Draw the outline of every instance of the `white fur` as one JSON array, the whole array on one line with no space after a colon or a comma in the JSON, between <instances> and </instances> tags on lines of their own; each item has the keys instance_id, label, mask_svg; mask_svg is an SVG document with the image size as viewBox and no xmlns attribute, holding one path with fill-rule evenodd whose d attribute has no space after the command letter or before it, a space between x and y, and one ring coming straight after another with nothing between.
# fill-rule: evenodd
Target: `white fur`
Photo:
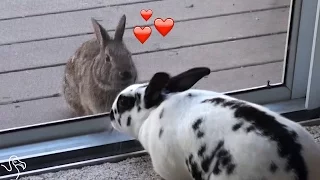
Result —
<instances>
[{"instance_id":1,"label":"white fur","mask_svg":"<svg viewBox=\"0 0 320 180\"><path fill-rule=\"evenodd\" d=\"M137 106L121 115L122 127L118 122L119 114L115 113L114 116L116 120L112 122L113 127L118 130L129 134L139 140L151 157L154 169L160 176L167 180L193 180L192 176L187 167L185 162L190 153L194 154L194 160L201 164L202 159L197 155L198 151L202 144L206 143L207 147L205 155L209 156L212 150L216 147L219 140L224 140L224 146L230 153L236 166L233 174L227 175L223 172L219 175L214 175L212 171L215 160L211 165L208 173L201 172L204 180L295 180L293 173L284 171L286 160L279 157L276 143L263 136L260 136L253 132L246 133L244 129L250 125L248 122L234 118L235 110L211 103L200 103L204 100L219 97L230 100L237 100L222 94L210 91L191 89L180 93L170 94L167 97L159 106L146 110L144 107L143 97L145 88L140 84L136 84L130 86L122 91L119 95L128 95L129 96L137 93L141 94L141 111L137 112ZM298 134L298 140L301 144L303 149L302 154L306 164L309 175L309 180L320 180L320 150L319 145L315 143L313 138L302 126L275 113L262 106L251 103L245 101L241 101L275 117L277 121L294 131ZM198 139L192 127L195 121L200 117L204 119L200 127L201 131L205 134L203 138ZM269 167L272 160L278 166L278 170L274 173L269 172ZM231 129L233 125L241 121L245 122L240 130L234 131ZM123 125L129 116L132 117L131 126ZM114 102L112 109L116 109L118 96ZM162 127L163 131L161 138L159 138L159 132ZM164 109L162 118L160 120L159 115ZM186 97L190 92L194 97ZM263 177L266 179L258 179Z\"/></svg>"}]
</instances>

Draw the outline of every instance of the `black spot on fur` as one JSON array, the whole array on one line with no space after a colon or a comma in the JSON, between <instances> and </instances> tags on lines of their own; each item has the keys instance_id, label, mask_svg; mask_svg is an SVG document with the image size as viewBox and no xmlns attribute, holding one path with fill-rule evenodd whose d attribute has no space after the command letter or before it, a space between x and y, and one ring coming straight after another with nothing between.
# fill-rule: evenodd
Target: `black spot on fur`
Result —
<instances>
[{"instance_id":1,"label":"black spot on fur","mask_svg":"<svg viewBox=\"0 0 320 180\"><path fill-rule=\"evenodd\" d=\"M160 128L159 133L159 137L160 139L163 133L163 128Z\"/></svg>"},{"instance_id":2,"label":"black spot on fur","mask_svg":"<svg viewBox=\"0 0 320 180\"><path fill-rule=\"evenodd\" d=\"M191 171L192 177L196 180L204 180L202 176L201 170L200 169L197 163L194 161L193 156L191 153L189 156L188 162L189 161Z\"/></svg>"},{"instance_id":3,"label":"black spot on fur","mask_svg":"<svg viewBox=\"0 0 320 180\"><path fill-rule=\"evenodd\" d=\"M212 172L213 174L218 175L221 173L221 169L219 167L220 163L219 159L218 159L214 167Z\"/></svg>"},{"instance_id":4,"label":"black spot on fur","mask_svg":"<svg viewBox=\"0 0 320 180\"><path fill-rule=\"evenodd\" d=\"M225 99L221 98L214 98L210 99L207 99L201 102L203 103L207 103L208 102L216 104L216 105L221 104L225 102Z\"/></svg>"},{"instance_id":5,"label":"black spot on fur","mask_svg":"<svg viewBox=\"0 0 320 180\"><path fill-rule=\"evenodd\" d=\"M162 109L159 115L159 119L161 119L163 117L164 109Z\"/></svg>"},{"instance_id":6,"label":"black spot on fur","mask_svg":"<svg viewBox=\"0 0 320 180\"><path fill-rule=\"evenodd\" d=\"M269 168L270 172L275 173L277 171L278 167L273 161L272 163L271 163Z\"/></svg>"},{"instance_id":7,"label":"black spot on fur","mask_svg":"<svg viewBox=\"0 0 320 180\"><path fill-rule=\"evenodd\" d=\"M192 127L194 131L198 130L200 125L203 121L202 118L197 119L193 124Z\"/></svg>"},{"instance_id":8,"label":"black spot on fur","mask_svg":"<svg viewBox=\"0 0 320 180\"><path fill-rule=\"evenodd\" d=\"M223 147L218 153L218 155L217 153L218 158L225 157L225 156L229 154L228 153Z\"/></svg>"},{"instance_id":9,"label":"black spot on fur","mask_svg":"<svg viewBox=\"0 0 320 180\"><path fill-rule=\"evenodd\" d=\"M239 122L241 123L238 123L234 125L233 124L232 130L235 131L237 131L240 127L241 129L241 127L243 124L243 122Z\"/></svg>"},{"instance_id":10,"label":"black spot on fur","mask_svg":"<svg viewBox=\"0 0 320 180\"><path fill-rule=\"evenodd\" d=\"M117 104L117 109L119 113L120 114L125 113L123 112L129 111L135 106L136 98L131 96L127 96L121 95L118 97Z\"/></svg>"},{"instance_id":11,"label":"black spot on fur","mask_svg":"<svg viewBox=\"0 0 320 180\"><path fill-rule=\"evenodd\" d=\"M224 144L224 141L222 140L220 140L217 145L215 149L212 151L210 156L208 157L209 156L204 157L203 161L201 162L201 166L204 171L207 172L208 172L210 166L216 154Z\"/></svg>"},{"instance_id":12,"label":"black spot on fur","mask_svg":"<svg viewBox=\"0 0 320 180\"><path fill-rule=\"evenodd\" d=\"M225 107L229 107L233 109L236 109L242 106L243 105L245 104L242 102L241 102L234 100L229 100L231 101L227 101L222 105Z\"/></svg>"},{"instance_id":13,"label":"black spot on fur","mask_svg":"<svg viewBox=\"0 0 320 180\"><path fill-rule=\"evenodd\" d=\"M213 98L211 99L207 99L201 102L203 103L207 103L209 102L215 105L220 105L224 107L230 107L231 109L235 109L239 107L243 104L245 103L239 101L233 100L229 100L221 98Z\"/></svg>"},{"instance_id":14,"label":"black spot on fur","mask_svg":"<svg viewBox=\"0 0 320 180\"><path fill-rule=\"evenodd\" d=\"M114 113L117 114L118 114L118 113L117 109L114 109Z\"/></svg>"},{"instance_id":15,"label":"black spot on fur","mask_svg":"<svg viewBox=\"0 0 320 180\"><path fill-rule=\"evenodd\" d=\"M206 144L203 144L198 151L198 155L199 157L203 157L205 152L207 148Z\"/></svg>"},{"instance_id":16,"label":"black spot on fur","mask_svg":"<svg viewBox=\"0 0 320 180\"><path fill-rule=\"evenodd\" d=\"M115 120L114 113L113 109L112 111L111 109L110 116L110 120L113 121Z\"/></svg>"},{"instance_id":17,"label":"black spot on fur","mask_svg":"<svg viewBox=\"0 0 320 180\"><path fill-rule=\"evenodd\" d=\"M229 155L228 157L226 154L226 156L222 158L221 162L223 166L226 166L231 163L232 159L231 161L231 156Z\"/></svg>"},{"instance_id":18,"label":"black spot on fur","mask_svg":"<svg viewBox=\"0 0 320 180\"><path fill-rule=\"evenodd\" d=\"M226 168L226 171L228 175L231 175L233 173L236 166L235 164L228 164Z\"/></svg>"},{"instance_id":19,"label":"black spot on fur","mask_svg":"<svg viewBox=\"0 0 320 180\"><path fill-rule=\"evenodd\" d=\"M214 167L213 172L216 175L218 175L223 171L221 170L226 169L226 173L229 175L232 174L236 166L233 162L232 164L232 158L231 154L227 150L222 147L218 153L217 154L217 158L216 163Z\"/></svg>"},{"instance_id":20,"label":"black spot on fur","mask_svg":"<svg viewBox=\"0 0 320 180\"><path fill-rule=\"evenodd\" d=\"M233 100L229 100L221 98L214 98L202 101L202 103L213 103L216 105L220 105L224 107L228 107L234 110L234 114L235 118L241 119L246 121L252 125L255 129L259 131L260 135L261 135L277 143L277 147L279 156L287 159L287 170L293 170L297 177L297 180L308 180L308 173L305 161L301 154L302 147L297 139L298 135L294 131L288 130L286 125L280 123L276 120L274 116L270 115L265 112L258 109L242 101Z\"/></svg>"},{"instance_id":21,"label":"black spot on fur","mask_svg":"<svg viewBox=\"0 0 320 180\"><path fill-rule=\"evenodd\" d=\"M246 128L246 132L248 133L256 129L255 128L253 125L250 125L250 126Z\"/></svg>"},{"instance_id":22,"label":"black spot on fur","mask_svg":"<svg viewBox=\"0 0 320 180\"><path fill-rule=\"evenodd\" d=\"M203 132L199 129L201 124L202 124L203 120L202 118L198 118L192 125L192 129L193 129L195 133L198 138L202 138L204 136L204 132Z\"/></svg>"},{"instance_id":23,"label":"black spot on fur","mask_svg":"<svg viewBox=\"0 0 320 180\"><path fill-rule=\"evenodd\" d=\"M223 171L225 170L226 174L231 175L236 167L236 164L233 163L233 159L232 156L228 150L224 148L224 141L222 140L220 140L217 145L213 150L210 156L207 156L203 157L203 159L201 163L201 166L204 172L208 173L212 163L216 162L215 163L212 170L212 172L213 174L218 175ZM201 150L199 150L198 155L200 151Z\"/></svg>"},{"instance_id":24,"label":"black spot on fur","mask_svg":"<svg viewBox=\"0 0 320 180\"><path fill-rule=\"evenodd\" d=\"M217 158L216 163L213 169L213 174L218 175L220 174L222 170L219 168L219 167L221 163L222 159L221 155L222 157L223 152L225 152L223 148L222 150L219 151L217 155Z\"/></svg>"},{"instance_id":25,"label":"black spot on fur","mask_svg":"<svg viewBox=\"0 0 320 180\"><path fill-rule=\"evenodd\" d=\"M130 115L127 119L127 126L130 126L131 124L131 119L132 119Z\"/></svg>"},{"instance_id":26,"label":"black spot on fur","mask_svg":"<svg viewBox=\"0 0 320 180\"><path fill-rule=\"evenodd\" d=\"M197 132L197 137L200 138L202 138L204 136L204 132L200 131Z\"/></svg>"},{"instance_id":27,"label":"black spot on fur","mask_svg":"<svg viewBox=\"0 0 320 180\"><path fill-rule=\"evenodd\" d=\"M192 98L190 97L194 97L194 95L190 93L189 94L188 92L187 97Z\"/></svg>"}]
</instances>

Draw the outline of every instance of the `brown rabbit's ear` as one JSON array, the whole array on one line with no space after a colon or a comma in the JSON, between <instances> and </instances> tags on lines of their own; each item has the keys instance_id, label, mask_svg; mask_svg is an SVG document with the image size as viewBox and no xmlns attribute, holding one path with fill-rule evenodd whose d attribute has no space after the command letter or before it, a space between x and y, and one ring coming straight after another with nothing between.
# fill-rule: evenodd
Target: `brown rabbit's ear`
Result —
<instances>
[{"instance_id":1,"label":"brown rabbit's ear","mask_svg":"<svg viewBox=\"0 0 320 180\"><path fill-rule=\"evenodd\" d=\"M105 47L107 42L110 40L110 37L107 32L95 19L91 18L92 24L93 24L94 32L101 47Z\"/></svg>"},{"instance_id":2,"label":"brown rabbit's ear","mask_svg":"<svg viewBox=\"0 0 320 180\"><path fill-rule=\"evenodd\" d=\"M124 15L122 15L122 16L119 21L119 22L115 31L115 34L114 39L118 41L122 41L125 29L126 20L126 16Z\"/></svg>"}]
</instances>

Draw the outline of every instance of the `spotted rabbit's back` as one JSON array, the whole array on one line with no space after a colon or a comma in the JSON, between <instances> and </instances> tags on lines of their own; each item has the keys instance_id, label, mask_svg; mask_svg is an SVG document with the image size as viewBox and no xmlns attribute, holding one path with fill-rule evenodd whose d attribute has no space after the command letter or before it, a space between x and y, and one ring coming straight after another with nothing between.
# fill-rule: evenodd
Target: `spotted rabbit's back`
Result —
<instances>
[{"instance_id":1,"label":"spotted rabbit's back","mask_svg":"<svg viewBox=\"0 0 320 180\"><path fill-rule=\"evenodd\" d=\"M261 106L244 101L239 100L220 94L214 93L210 96L208 91L190 90L185 92L174 95L170 97L159 106L149 118L145 127L155 132L154 136L159 133L156 139L149 140L148 149L152 158L155 160L154 165L158 172L173 172L167 177L174 176L175 171L181 174L189 173L191 177L196 180L289 180L316 180L319 174L317 168L320 164L320 152L318 144L315 143L312 137L302 126L283 117ZM160 117L160 113L162 115L158 122L154 117ZM172 159L172 163L167 163L168 159Z\"/></svg>"},{"instance_id":2,"label":"spotted rabbit's back","mask_svg":"<svg viewBox=\"0 0 320 180\"><path fill-rule=\"evenodd\" d=\"M261 106L229 97L224 95L202 96L197 97L196 90L194 100L190 100L190 109L186 108L185 101L181 105L187 113L183 116L187 119L186 125L181 127L181 133L177 141L185 143L180 144L184 152L184 156L187 169L196 180L260 180L317 180L319 174L317 168L320 164L320 152L318 144L315 143L311 135L301 126ZM178 96L184 96L190 99L191 93L186 92Z\"/></svg>"},{"instance_id":3,"label":"spotted rabbit's back","mask_svg":"<svg viewBox=\"0 0 320 180\"><path fill-rule=\"evenodd\" d=\"M191 89L192 86L202 78L210 73L210 68L196 67L173 76L163 72L155 73L149 83L132 85L128 87L119 94L113 104L110 119L114 128L137 138L151 157L154 169L164 180L318 180L320 176L320 148L311 135L302 126L279 115L262 106L233 98L223 94L210 91Z\"/></svg>"}]
</instances>

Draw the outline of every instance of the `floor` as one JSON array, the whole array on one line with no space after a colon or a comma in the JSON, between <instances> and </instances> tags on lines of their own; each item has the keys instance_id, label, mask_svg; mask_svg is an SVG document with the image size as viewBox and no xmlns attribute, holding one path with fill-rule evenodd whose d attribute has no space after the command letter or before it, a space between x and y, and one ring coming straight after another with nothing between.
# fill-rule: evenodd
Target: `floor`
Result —
<instances>
[{"instance_id":1,"label":"floor","mask_svg":"<svg viewBox=\"0 0 320 180\"><path fill-rule=\"evenodd\" d=\"M209 77L199 82L195 87L218 91L227 91L265 85L269 79L271 83L281 82L283 66L283 61L287 30L290 0L249 0L243 1L233 0L103 0L0 0L0 7L0 73L0 129L12 128L68 118L72 116L61 94L61 84L66 61L84 41L94 37L90 18L95 17L112 34L121 15L126 13L127 19L127 29L124 36L124 40L132 53L139 72L139 81L147 81L156 71L166 71L172 74L178 73L194 66L208 66L213 71ZM152 25L156 17L165 18L169 17L174 19L175 25L169 34L163 38ZM132 30L135 25L151 25L153 32L151 36L143 45L134 36ZM145 21L140 15L141 9L153 9L153 14L149 21Z\"/></svg>"},{"instance_id":2,"label":"floor","mask_svg":"<svg viewBox=\"0 0 320 180\"><path fill-rule=\"evenodd\" d=\"M70 169L53 173L47 173L34 176L24 177L20 180L77 180L81 179L86 180L161 180L160 176L155 173L152 167L151 161L149 156L144 156L142 157L128 159L117 163L106 163L99 165L92 166L88 166L78 169ZM306 128L311 134L314 138L316 142L320 143L320 126L311 126Z\"/></svg>"}]
</instances>

